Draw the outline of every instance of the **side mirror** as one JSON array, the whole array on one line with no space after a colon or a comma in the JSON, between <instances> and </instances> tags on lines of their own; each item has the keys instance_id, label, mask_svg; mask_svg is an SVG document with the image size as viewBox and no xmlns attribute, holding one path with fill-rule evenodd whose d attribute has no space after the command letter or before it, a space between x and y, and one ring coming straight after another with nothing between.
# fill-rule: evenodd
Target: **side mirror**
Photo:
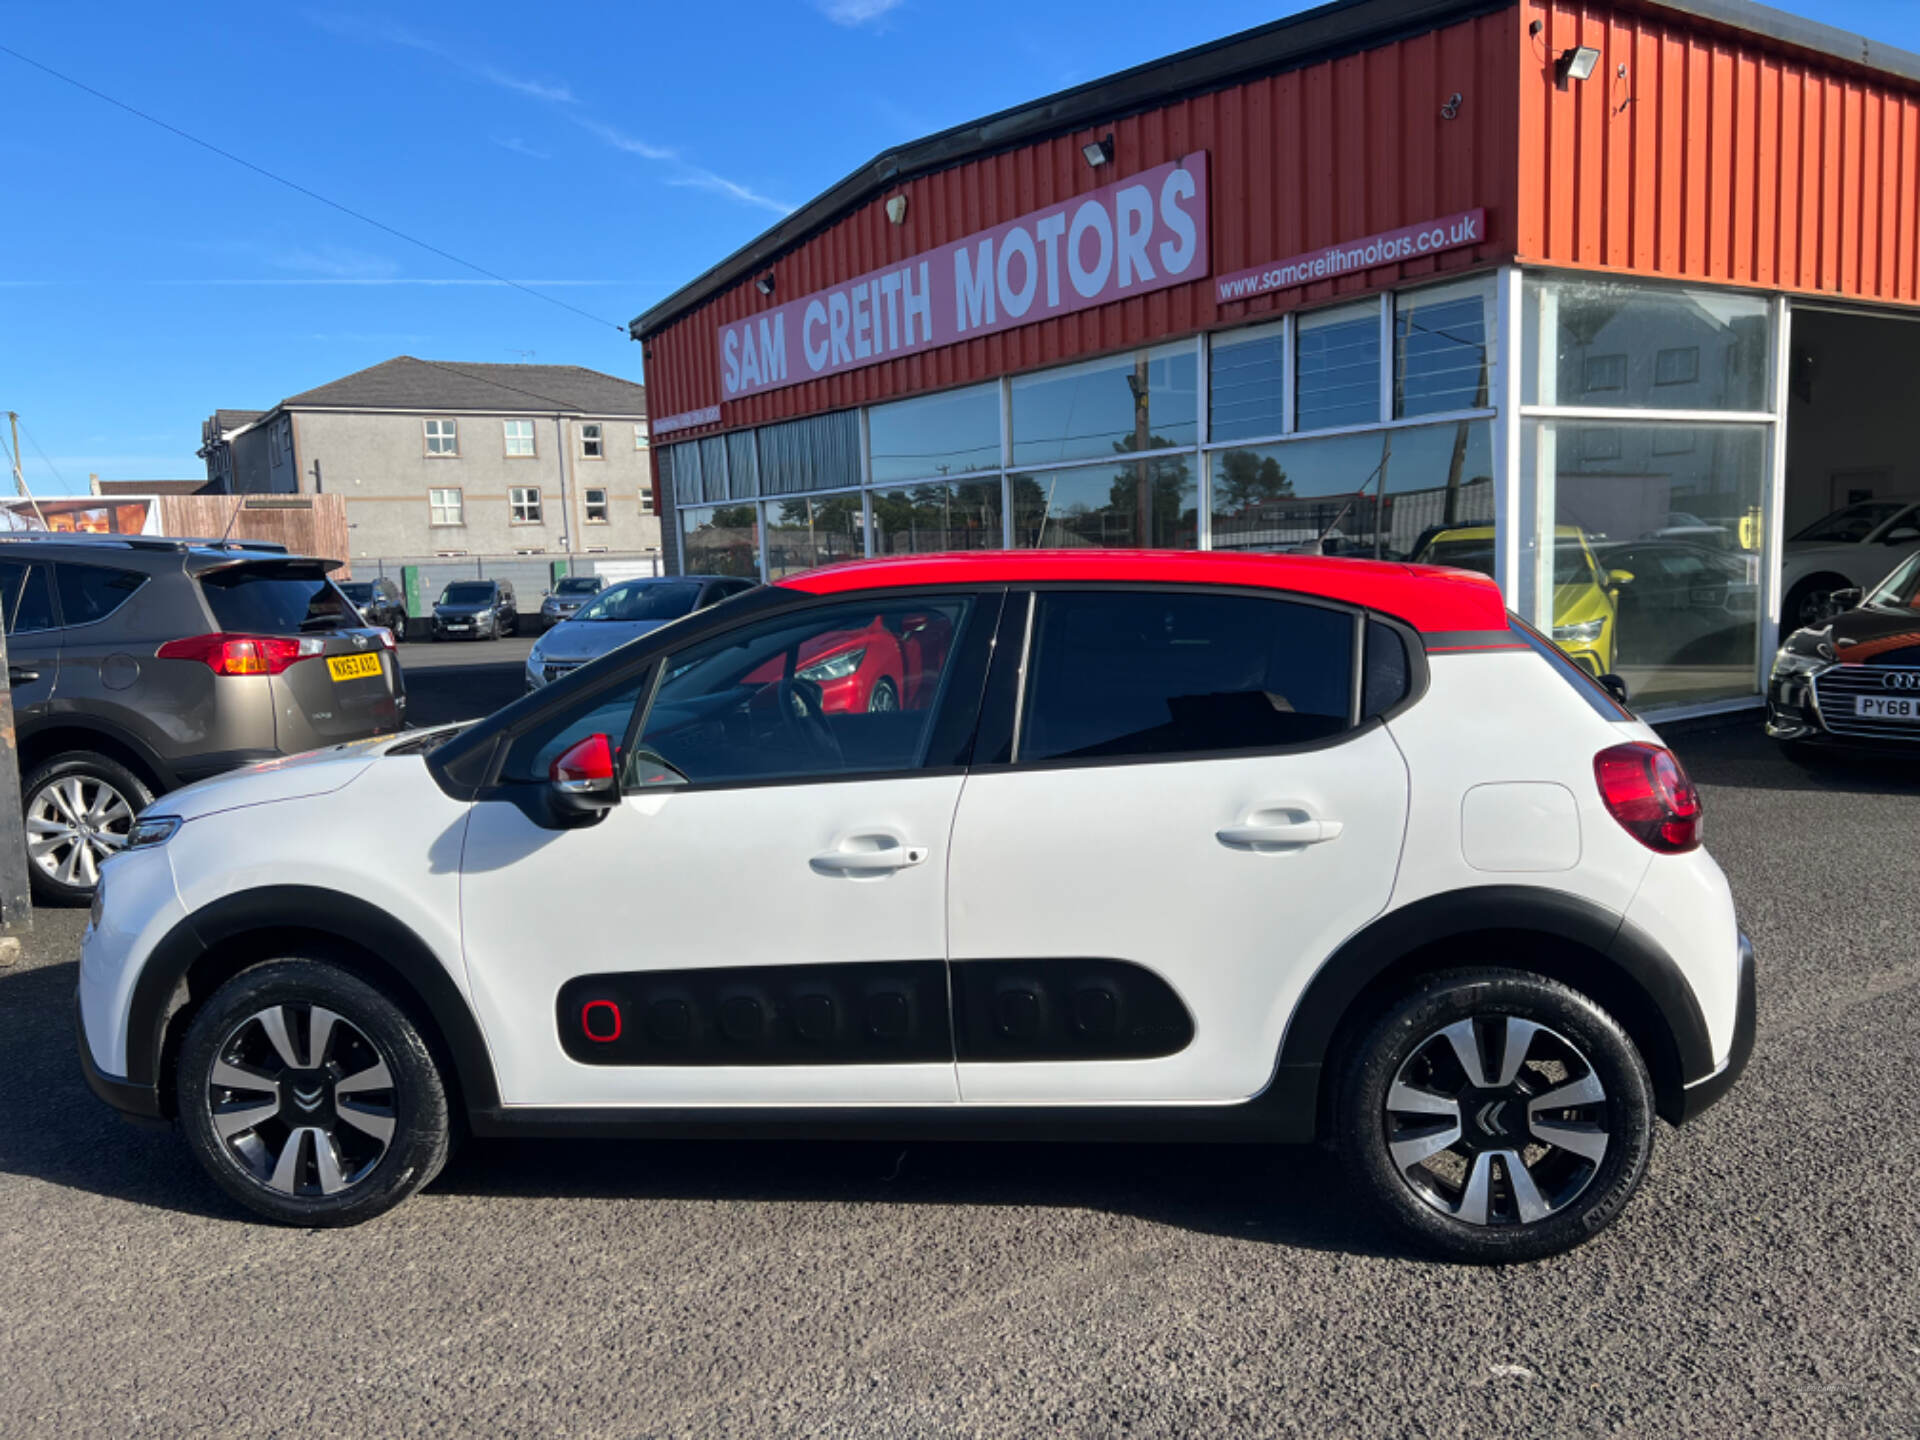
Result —
<instances>
[{"instance_id":1,"label":"side mirror","mask_svg":"<svg viewBox=\"0 0 1920 1440\"><path fill-rule=\"evenodd\" d=\"M1627 706L1629 693L1627 685L1623 678L1616 674L1607 673L1599 676L1598 681L1616 701L1623 706Z\"/></svg>"},{"instance_id":2,"label":"side mirror","mask_svg":"<svg viewBox=\"0 0 1920 1440\"><path fill-rule=\"evenodd\" d=\"M1885 535L1882 543L1891 545L1896 544L1912 544L1920 541L1920 529L1912 526L1901 526Z\"/></svg>"},{"instance_id":3,"label":"side mirror","mask_svg":"<svg viewBox=\"0 0 1920 1440\"><path fill-rule=\"evenodd\" d=\"M619 803L620 793L615 752L609 737L603 733L597 733L580 740L552 762L549 772L549 790L554 807L560 814L583 818L597 818Z\"/></svg>"},{"instance_id":4,"label":"side mirror","mask_svg":"<svg viewBox=\"0 0 1920 1440\"><path fill-rule=\"evenodd\" d=\"M1633 572L1618 569L1608 571L1609 581L1613 586L1624 586L1633 583L1635 576Z\"/></svg>"},{"instance_id":5,"label":"side mirror","mask_svg":"<svg viewBox=\"0 0 1920 1440\"><path fill-rule=\"evenodd\" d=\"M1865 594L1861 587L1848 587L1835 590L1829 593L1822 618L1829 618L1856 607L1861 603Z\"/></svg>"}]
</instances>

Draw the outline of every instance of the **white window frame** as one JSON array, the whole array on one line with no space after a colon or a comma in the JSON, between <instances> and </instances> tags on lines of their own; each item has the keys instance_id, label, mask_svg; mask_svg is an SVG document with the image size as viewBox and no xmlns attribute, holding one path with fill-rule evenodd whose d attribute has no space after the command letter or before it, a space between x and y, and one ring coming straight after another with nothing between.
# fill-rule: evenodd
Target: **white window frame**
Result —
<instances>
[{"instance_id":1,"label":"white window frame","mask_svg":"<svg viewBox=\"0 0 1920 1440\"><path fill-rule=\"evenodd\" d=\"M430 513L430 526L437 528L464 526L464 496L461 487L429 487L428 494ZM451 503L437 497L453 496ZM443 513L450 514L452 518L443 518Z\"/></svg>"},{"instance_id":2,"label":"white window frame","mask_svg":"<svg viewBox=\"0 0 1920 1440\"><path fill-rule=\"evenodd\" d=\"M532 419L503 419L503 450L506 458L537 458L537 425ZM527 448L519 451L514 448L516 441L523 437L516 435L514 427L526 426L524 437Z\"/></svg>"},{"instance_id":3,"label":"white window frame","mask_svg":"<svg viewBox=\"0 0 1920 1440\"><path fill-rule=\"evenodd\" d=\"M508 494L510 525L544 525L544 513L539 486L510 486Z\"/></svg>"},{"instance_id":4,"label":"white window frame","mask_svg":"<svg viewBox=\"0 0 1920 1440\"><path fill-rule=\"evenodd\" d=\"M578 428L580 447L580 458L584 460L603 460L605 456L605 439L604 426L598 422L583 422Z\"/></svg>"},{"instance_id":5,"label":"white window frame","mask_svg":"<svg viewBox=\"0 0 1920 1440\"><path fill-rule=\"evenodd\" d=\"M442 417L430 417L423 420L423 442L426 455L432 458L459 458L457 419ZM435 448L436 444L444 443L450 448Z\"/></svg>"},{"instance_id":6,"label":"white window frame","mask_svg":"<svg viewBox=\"0 0 1920 1440\"><path fill-rule=\"evenodd\" d=\"M604 486L584 487L582 492L584 515L584 523L592 525L604 525L610 522L609 492Z\"/></svg>"},{"instance_id":7,"label":"white window frame","mask_svg":"<svg viewBox=\"0 0 1920 1440\"><path fill-rule=\"evenodd\" d=\"M649 449L650 441L647 426L643 423L638 423L634 426L635 444L635 451L640 452L645 452Z\"/></svg>"}]
</instances>

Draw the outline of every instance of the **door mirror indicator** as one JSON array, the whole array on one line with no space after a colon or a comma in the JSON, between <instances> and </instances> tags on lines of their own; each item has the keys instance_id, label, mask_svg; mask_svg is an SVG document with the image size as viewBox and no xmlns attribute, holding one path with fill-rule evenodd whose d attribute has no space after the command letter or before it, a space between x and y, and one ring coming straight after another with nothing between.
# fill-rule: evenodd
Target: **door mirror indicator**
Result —
<instances>
[{"instance_id":1,"label":"door mirror indicator","mask_svg":"<svg viewBox=\"0 0 1920 1440\"><path fill-rule=\"evenodd\" d=\"M549 787L555 807L563 814L578 816L597 816L617 805L620 795L615 750L607 734L596 733L581 740L554 760L549 768Z\"/></svg>"}]
</instances>

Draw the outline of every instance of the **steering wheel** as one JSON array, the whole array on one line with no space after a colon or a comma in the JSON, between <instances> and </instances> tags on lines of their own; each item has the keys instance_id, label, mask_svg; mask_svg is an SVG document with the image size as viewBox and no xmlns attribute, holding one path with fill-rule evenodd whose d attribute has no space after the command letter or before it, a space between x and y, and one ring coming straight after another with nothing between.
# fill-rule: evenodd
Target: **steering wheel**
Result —
<instances>
[{"instance_id":1,"label":"steering wheel","mask_svg":"<svg viewBox=\"0 0 1920 1440\"><path fill-rule=\"evenodd\" d=\"M844 755L836 737L825 719L821 686L815 682L797 678L786 678L779 682L777 690L777 709L783 723L810 749L837 769L842 766Z\"/></svg>"}]
</instances>

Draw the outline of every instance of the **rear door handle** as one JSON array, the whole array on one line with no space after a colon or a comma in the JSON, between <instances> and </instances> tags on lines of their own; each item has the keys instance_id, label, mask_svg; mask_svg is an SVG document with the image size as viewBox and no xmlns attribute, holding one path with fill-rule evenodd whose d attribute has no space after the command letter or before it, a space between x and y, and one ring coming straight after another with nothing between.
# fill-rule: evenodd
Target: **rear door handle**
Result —
<instances>
[{"instance_id":1,"label":"rear door handle","mask_svg":"<svg viewBox=\"0 0 1920 1440\"><path fill-rule=\"evenodd\" d=\"M906 845L898 837L882 834L869 834L850 837L834 850L811 857L810 866L818 873L829 875L879 875L912 867L924 863L929 853L926 848Z\"/></svg>"},{"instance_id":2,"label":"rear door handle","mask_svg":"<svg viewBox=\"0 0 1920 1440\"><path fill-rule=\"evenodd\" d=\"M40 679L40 674L39 670L22 665L8 664L8 676L10 685L17 685L34 682Z\"/></svg>"},{"instance_id":3,"label":"rear door handle","mask_svg":"<svg viewBox=\"0 0 1920 1440\"><path fill-rule=\"evenodd\" d=\"M1343 827L1340 821L1314 818L1306 818L1242 824L1217 830L1217 838L1228 846L1254 849L1311 845L1333 840L1341 834Z\"/></svg>"}]
</instances>

